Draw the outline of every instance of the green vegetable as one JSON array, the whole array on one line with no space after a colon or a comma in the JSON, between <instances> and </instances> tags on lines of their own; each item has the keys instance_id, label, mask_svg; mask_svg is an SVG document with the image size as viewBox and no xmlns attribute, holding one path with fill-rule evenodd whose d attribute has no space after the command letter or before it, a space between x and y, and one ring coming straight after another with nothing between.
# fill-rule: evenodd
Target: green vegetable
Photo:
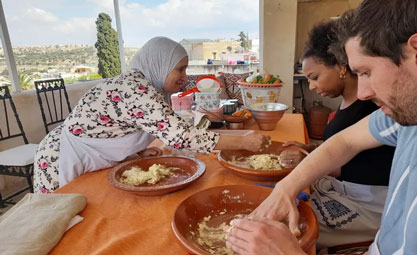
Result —
<instances>
[{"instance_id":1,"label":"green vegetable","mask_svg":"<svg viewBox=\"0 0 417 255\"><path fill-rule=\"evenodd\" d=\"M271 75L268 81L264 82L263 79L265 78L261 75L258 75L251 80L251 83L262 84L272 84L277 81L282 82L279 77L279 75Z\"/></svg>"}]
</instances>

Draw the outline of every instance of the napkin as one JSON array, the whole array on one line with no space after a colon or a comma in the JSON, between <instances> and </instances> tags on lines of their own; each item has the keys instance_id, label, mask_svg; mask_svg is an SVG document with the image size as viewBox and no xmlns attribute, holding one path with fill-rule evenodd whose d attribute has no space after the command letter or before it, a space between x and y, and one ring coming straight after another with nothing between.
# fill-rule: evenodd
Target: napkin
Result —
<instances>
[{"instance_id":1,"label":"napkin","mask_svg":"<svg viewBox=\"0 0 417 255\"><path fill-rule=\"evenodd\" d=\"M79 212L83 210L86 204L86 196L79 194L33 194L29 193L20 201L2 216L0 218L0 254L5 255L43 255L48 253L60 240L72 220L79 223L80 218L75 217Z\"/></svg>"}]
</instances>

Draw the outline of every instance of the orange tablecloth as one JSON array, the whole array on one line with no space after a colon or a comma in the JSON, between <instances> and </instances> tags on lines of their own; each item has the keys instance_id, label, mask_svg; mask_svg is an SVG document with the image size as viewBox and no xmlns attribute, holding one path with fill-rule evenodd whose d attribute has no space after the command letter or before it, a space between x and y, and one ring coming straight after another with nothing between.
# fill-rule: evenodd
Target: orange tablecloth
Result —
<instances>
[{"instance_id":1,"label":"orange tablecloth","mask_svg":"<svg viewBox=\"0 0 417 255\"><path fill-rule=\"evenodd\" d=\"M159 196L138 196L115 188L107 182L107 176L108 170L102 170L82 175L58 190L57 193L81 193L87 197L87 206L81 214L85 219L64 234L62 239L50 254L62 255L71 254L77 255L84 254L95 255L144 254L148 255L163 254L184 255L188 252L177 240L171 229L171 219L176 208L185 198L198 191L215 186L231 184L254 184L255 182L237 176L221 166L217 159L217 155L213 154L196 156L206 164L206 172L201 179L186 188L170 194ZM285 114L274 131L261 131L271 136L274 141L294 140L305 144L306 140L304 120L302 114ZM251 123L248 128L258 130L256 123Z\"/></svg>"}]
</instances>

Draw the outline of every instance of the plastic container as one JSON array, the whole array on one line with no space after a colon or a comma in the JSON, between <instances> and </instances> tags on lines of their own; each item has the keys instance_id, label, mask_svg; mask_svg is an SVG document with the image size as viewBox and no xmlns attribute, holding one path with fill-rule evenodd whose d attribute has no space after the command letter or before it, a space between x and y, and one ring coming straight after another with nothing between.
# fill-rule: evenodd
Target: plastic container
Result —
<instances>
[{"instance_id":1,"label":"plastic container","mask_svg":"<svg viewBox=\"0 0 417 255\"><path fill-rule=\"evenodd\" d=\"M179 93L175 93L171 95L171 100L172 108L174 111L189 110L190 110L193 102L193 94L190 94L180 98L179 96L180 92Z\"/></svg>"}]
</instances>

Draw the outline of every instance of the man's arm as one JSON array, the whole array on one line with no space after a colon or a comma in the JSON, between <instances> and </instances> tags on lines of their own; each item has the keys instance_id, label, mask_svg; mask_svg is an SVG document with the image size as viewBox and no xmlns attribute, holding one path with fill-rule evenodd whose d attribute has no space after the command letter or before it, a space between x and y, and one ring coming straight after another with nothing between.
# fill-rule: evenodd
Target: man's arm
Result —
<instances>
[{"instance_id":1,"label":"man's arm","mask_svg":"<svg viewBox=\"0 0 417 255\"><path fill-rule=\"evenodd\" d=\"M383 145L371 135L368 125L369 121L369 115L356 124L334 135L315 150L308 156L284 179L278 182L270 196L253 212L254 216L278 220L289 219L289 229L295 234L299 233L298 227L298 212L295 203L295 199L298 194L321 177L330 174L334 169L342 166L360 152L364 150L377 147Z\"/></svg>"},{"instance_id":2,"label":"man's arm","mask_svg":"<svg viewBox=\"0 0 417 255\"><path fill-rule=\"evenodd\" d=\"M321 177L330 174L335 168L339 168L348 162L361 151L381 146L382 144L375 139L371 134L368 127L369 121L369 116L367 116L354 125L351 126L334 135L315 150L307 157L283 180L278 184L285 185L289 188L288 190L294 197L300 192Z\"/></svg>"}]
</instances>

